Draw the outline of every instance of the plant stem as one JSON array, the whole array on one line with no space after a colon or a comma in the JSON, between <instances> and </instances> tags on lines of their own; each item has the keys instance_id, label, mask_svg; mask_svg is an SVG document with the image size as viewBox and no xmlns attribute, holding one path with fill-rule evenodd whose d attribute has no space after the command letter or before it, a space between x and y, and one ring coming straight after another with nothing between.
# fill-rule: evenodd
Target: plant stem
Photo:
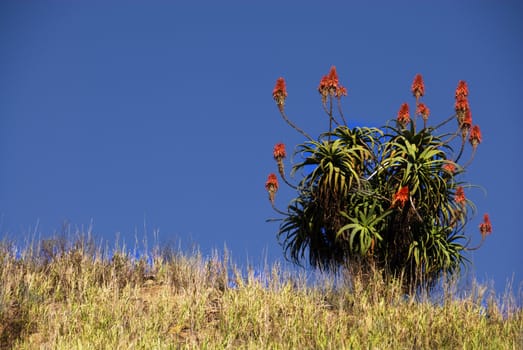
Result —
<instances>
[{"instance_id":1,"label":"plant stem","mask_svg":"<svg viewBox=\"0 0 523 350\"><path fill-rule=\"evenodd\" d=\"M280 112L281 114L283 119L293 128L311 141L314 141L311 137L300 128L290 121L283 109L281 107Z\"/></svg>"}]
</instances>

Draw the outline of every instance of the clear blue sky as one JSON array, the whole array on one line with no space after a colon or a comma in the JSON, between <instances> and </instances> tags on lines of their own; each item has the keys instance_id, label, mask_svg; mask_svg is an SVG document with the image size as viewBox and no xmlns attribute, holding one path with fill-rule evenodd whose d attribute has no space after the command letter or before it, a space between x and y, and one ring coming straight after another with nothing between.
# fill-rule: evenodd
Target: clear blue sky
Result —
<instances>
[{"instance_id":1,"label":"clear blue sky","mask_svg":"<svg viewBox=\"0 0 523 350\"><path fill-rule=\"evenodd\" d=\"M453 113L454 93L458 80L468 81L474 123L480 124L484 139L466 179L486 189L466 191L479 209L467 232L477 243L482 213L489 212L495 230L481 249L472 255L478 280L494 280L498 289L514 274L516 284L523 280L520 174L522 121L520 106L523 96L523 3L519 1L370 1L366 6L353 2L263 2L261 6L227 2L125 1L5 1L0 2L0 226L1 234L19 238L35 230L44 237L60 230L65 219L78 229L93 224L95 234L113 243L118 232L131 246L144 235L144 220L148 231L158 230L160 238L198 244L204 252L227 245L239 262L267 255L270 262L282 259L282 252L276 240L277 224L264 221L274 216L263 185L269 172L277 171L271 152L275 142L286 142L289 151L302 140L280 117L271 95L276 78L284 75L288 85L287 111L293 120L312 135L327 129L317 90L319 80L334 64L348 93L343 107L350 124L378 126L395 117L401 103L413 102L409 88L415 73L423 74L426 87L425 103L431 108L432 120L440 121ZM283 209L293 194L288 190L279 191L276 204Z\"/></svg>"}]
</instances>

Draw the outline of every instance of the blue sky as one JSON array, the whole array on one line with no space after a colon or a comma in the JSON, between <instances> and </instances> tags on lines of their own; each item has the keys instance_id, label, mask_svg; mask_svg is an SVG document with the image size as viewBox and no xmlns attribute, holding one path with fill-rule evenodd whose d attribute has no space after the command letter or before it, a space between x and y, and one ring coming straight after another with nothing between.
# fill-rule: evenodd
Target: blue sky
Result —
<instances>
[{"instance_id":1,"label":"blue sky","mask_svg":"<svg viewBox=\"0 0 523 350\"><path fill-rule=\"evenodd\" d=\"M303 139L280 119L271 95L276 78L285 77L289 94L286 105L289 116L310 134L318 134L328 128L317 90L319 79L335 64L342 84L349 89L343 108L350 125L380 126L395 116L402 102L414 103L409 88L415 74L423 73L426 89L425 103L430 107L432 120L441 121L453 112L454 93L458 80L467 80L474 123L481 125L483 141L465 179L486 189L466 191L479 209L467 232L476 242L479 237L477 228L485 211L490 214L495 230L481 249L473 253L474 271L480 281L491 280L500 289L514 275L516 285L523 280L521 249L523 241L519 220L522 210L519 176L519 131L522 127L519 106L523 96L523 3L516 1L457 1L417 2L412 1L330 2L264 2L256 5L228 2L106 1L1 1L0 12L0 232L11 237L23 237L35 231L44 237L60 231L64 221L81 230L93 225L93 233L113 243L117 235L131 244L156 230L163 241L173 240L198 245L204 253L227 246L239 263L267 256L269 262L282 260L282 252L276 240L277 224L264 222L275 215L268 202L264 184L268 173L277 171L271 154L274 143L285 142L289 151ZM276 204L283 209L294 193L281 187Z\"/></svg>"}]
</instances>

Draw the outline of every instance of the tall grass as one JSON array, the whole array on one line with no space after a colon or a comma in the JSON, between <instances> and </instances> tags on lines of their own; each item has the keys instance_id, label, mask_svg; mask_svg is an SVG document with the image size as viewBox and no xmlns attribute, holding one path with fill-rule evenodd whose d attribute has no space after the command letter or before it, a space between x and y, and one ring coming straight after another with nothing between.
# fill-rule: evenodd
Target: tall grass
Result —
<instances>
[{"instance_id":1,"label":"tall grass","mask_svg":"<svg viewBox=\"0 0 523 350\"><path fill-rule=\"evenodd\" d=\"M439 349L444 348L521 349L523 342L523 312L516 304L512 292L500 298L487 288L476 283L462 297L456 297L454 284L445 285L438 301L431 297L406 297L395 281L384 282L377 272L347 274L341 277L323 276L312 283L303 276L283 269L277 264L255 271L244 272L230 261L226 253L205 258L198 253L186 254L181 251L155 248L152 253L138 258L123 249L108 250L97 247L89 237L72 241L57 239L44 240L18 251L16 246L5 241L0 246L0 349L170 349L174 348L215 349L345 349Z\"/></svg>"}]
</instances>

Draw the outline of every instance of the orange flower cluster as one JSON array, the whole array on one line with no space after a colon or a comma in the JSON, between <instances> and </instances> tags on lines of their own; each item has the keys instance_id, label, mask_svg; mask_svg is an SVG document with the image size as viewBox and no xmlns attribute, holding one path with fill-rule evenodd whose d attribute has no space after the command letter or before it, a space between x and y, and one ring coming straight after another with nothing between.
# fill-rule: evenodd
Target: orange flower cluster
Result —
<instances>
[{"instance_id":1,"label":"orange flower cluster","mask_svg":"<svg viewBox=\"0 0 523 350\"><path fill-rule=\"evenodd\" d=\"M462 135L462 139L465 140L468 134L472 124L472 119L471 110L469 109L464 113L464 117L462 119L461 117L461 122L460 127Z\"/></svg>"},{"instance_id":2,"label":"orange flower cluster","mask_svg":"<svg viewBox=\"0 0 523 350\"><path fill-rule=\"evenodd\" d=\"M455 96L456 100L457 99L461 97L465 98L467 97L469 93L468 91L468 87L465 81L460 80L456 89Z\"/></svg>"},{"instance_id":3,"label":"orange flower cluster","mask_svg":"<svg viewBox=\"0 0 523 350\"><path fill-rule=\"evenodd\" d=\"M273 90L273 98L276 102L280 110L283 109L284 103L287 96L286 86L284 78L281 77L277 79L275 86Z\"/></svg>"},{"instance_id":4,"label":"orange flower cluster","mask_svg":"<svg viewBox=\"0 0 523 350\"><path fill-rule=\"evenodd\" d=\"M278 161L280 161L286 157L285 145L283 143L279 143L274 146L274 148L273 155L275 160Z\"/></svg>"},{"instance_id":5,"label":"orange flower cluster","mask_svg":"<svg viewBox=\"0 0 523 350\"><path fill-rule=\"evenodd\" d=\"M464 205L466 201L466 199L463 188L462 186L458 186L456 190L455 197L456 204L457 203L461 205Z\"/></svg>"},{"instance_id":6,"label":"orange flower cluster","mask_svg":"<svg viewBox=\"0 0 523 350\"><path fill-rule=\"evenodd\" d=\"M277 192L278 188L279 187L277 178L275 174L273 173L272 173L268 175L268 178L265 184L265 187L269 194L269 199L273 205L274 203L275 193Z\"/></svg>"},{"instance_id":7,"label":"orange flower cluster","mask_svg":"<svg viewBox=\"0 0 523 350\"><path fill-rule=\"evenodd\" d=\"M468 87L465 81L460 80L456 89L455 94L456 101L455 106L456 113L459 127L460 127L462 134L463 142L470 130L469 141L475 151L477 147L482 141L482 137L480 129L477 125L472 126L472 116L470 108L468 101L468 96L469 94Z\"/></svg>"},{"instance_id":8,"label":"orange flower cluster","mask_svg":"<svg viewBox=\"0 0 523 350\"><path fill-rule=\"evenodd\" d=\"M329 95L333 97L337 97L338 98L342 96L347 96L347 89L339 84L339 80L335 66L332 66L330 70L328 75L322 77L319 85L318 90L322 97L322 102L326 103L327 98Z\"/></svg>"},{"instance_id":9,"label":"orange flower cluster","mask_svg":"<svg viewBox=\"0 0 523 350\"><path fill-rule=\"evenodd\" d=\"M408 200L409 198L409 190L408 186L404 186L399 189L397 193L394 194L392 203L392 207L394 207L399 203L400 208L403 208L405 204Z\"/></svg>"},{"instance_id":10,"label":"orange flower cluster","mask_svg":"<svg viewBox=\"0 0 523 350\"><path fill-rule=\"evenodd\" d=\"M283 160L286 156L285 146L283 143L279 143L274 146L273 156L274 158L277 162L278 166L278 170L282 178L285 180L284 167Z\"/></svg>"},{"instance_id":11,"label":"orange flower cluster","mask_svg":"<svg viewBox=\"0 0 523 350\"><path fill-rule=\"evenodd\" d=\"M478 147L476 146L479 145L482 141L482 135L480 129L478 125L474 125L471 130L469 138L469 142L470 142L474 150Z\"/></svg>"},{"instance_id":12,"label":"orange flower cluster","mask_svg":"<svg viewBox=\"0 0 523 350\"><path fill-rule=\"evenodd\" d=\"M425 121L427 120L430 113L430 111L428 107L423 103L419 103L417 106L416 113L416 115L421 115L422 117Z\"/></svg>"},{"instance_id":13,"label":"orange flower cluster","mask_svg":"<svg viewBox=\"0 0 523 350\"><path fill-rule=\"evenodd\" d=\"M480 232L482 236L482 239L485 239L486 236L492 233L492 225L488 214L484 214L483 221L479 226Z\"/></svg>"},{"instance_id":14,"label":"orange flower cluster","mask_svg":"<svg viewBox=\"0 0 523 350\"><path fill-rule=\"evenodd\" d=\"M442 166L443 170L444 170L451 174L454 174L456 170L456 168L454 164L452 163L446 163Z\"/></svg>"},{"instance_id":15,"label":"orange flower cluster","mask_svg":"<svg viewBox=\"0 0 523 350\"><path fill-rule=\"evenodd\" d=\"M468 129L471 127L472 123L472 117L470 109L469 108L466 112L462 123L461 126L462 129Z\"/></svg>"},{"instance_id":16,"label":"orange flower cluster","mask_svg":"<svg viewBox=\"0 0 523 350\"><path fill-rule=\"evenodd\" d=\"M455 105L455 109L457 113L461 113L459 112L465 113L470 107L468 101L468 99L464 97L460 97L459 99L456 99Z\"/></svg>"},{"instance_id":17,"label":"orange flower cluster","mask_svg":"<svg viewBox=\"0 0 523 350\"><path fill-rule=\"evenodd\" d=\"M457 114L458 122L459 126L461 127L464 118L467 111L470 109L468 99L468 89L467 85L465 81L460 80L456 89L455 96L456 101L455 104L455 109Z\"/></svg>"},{"instance_id":18,"label":"orange flower cluster","mask_svg":"<svg viewBox=\"0 0 523 350\"><path fill-rule=\"evenodd\" d=\"M407 103L403 103L401 106L397 116L397 121L403 129L410 121L409 106Z\"/></svg>"},{"instance_id":19,"label":"orange flower cluster","mask_svg":"<svg viewBox=\"0 0 523 350\"><path fill-rule=\"evenodd\" d=\"M411 90L414 96L417 99L422 96L424 95L424 84L423 79L421 74L417 74L415 77L411 87Z\"/></svg>"}]
</instances>

